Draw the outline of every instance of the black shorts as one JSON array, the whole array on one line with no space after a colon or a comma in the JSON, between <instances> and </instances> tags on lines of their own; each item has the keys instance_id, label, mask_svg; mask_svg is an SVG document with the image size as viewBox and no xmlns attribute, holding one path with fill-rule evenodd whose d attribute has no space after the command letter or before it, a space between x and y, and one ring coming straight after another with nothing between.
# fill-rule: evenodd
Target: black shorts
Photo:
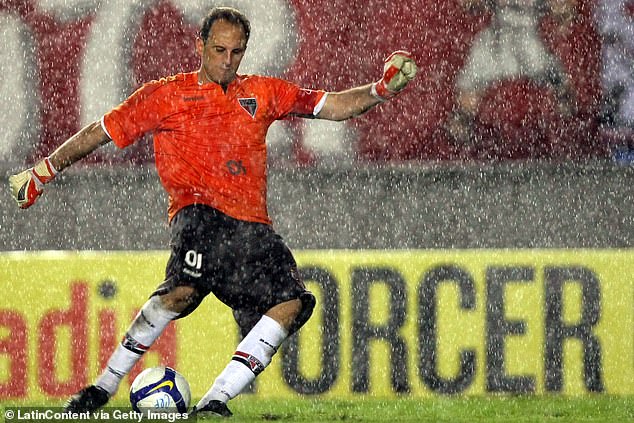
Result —
<instances>
[{"instance_id":1,"label":"black shorts","mask_svg":"<svg viewBox=\"0 0 634 423\"><path fill-rule=\"evenodd\" d=\"M176 286L186 285L195 287L198 293L198 299L178 317L191 313L210 292L234 310L234 315L242 328L255 323L259 317L275 305L294 299L300 299L307 291L300 277L295 260L282 239L270 225L238 220L230 217L213 208L203 205L193 205L180 210L171 221L171 255L167 264L165 281L159 286L153 295L161 295L168 292ZM241 323L241 318L255 321Z\"/></svg>"}]
</instances>

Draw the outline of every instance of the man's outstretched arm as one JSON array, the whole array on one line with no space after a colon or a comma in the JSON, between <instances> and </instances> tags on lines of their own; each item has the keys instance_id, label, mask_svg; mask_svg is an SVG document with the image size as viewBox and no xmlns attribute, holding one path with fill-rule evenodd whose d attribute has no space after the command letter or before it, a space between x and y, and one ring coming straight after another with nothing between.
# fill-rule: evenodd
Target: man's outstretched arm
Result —
<instances>
[{"instance_id":1,"label":"man's outstretched arm","mask_svg":"<svg viewBox=\"0 0 634 423\"><path fill-rule=\"evenodd\" d=\"M351 118L364 113L373 107L393 97L403 90L408 83L416 76L417 67L409 52L401 51L395 51L385 61L382 78L378 82L338 92L328 93L325 103L316 118L339 121Z\"/></svg>"},{"instance_id":2,"label":"man's outstretched arm","mask_svg":"<svg viewBox=\"0 0 634 423\"><path fill-rule=\"evenodd\" d=\"M12 195L19 207L25 209L31 206L43 192L43 185L54 179L57 173L79 160L85 157L102 145L107 143L111 140L101 126L99 121L89 124L66 141L49 156L39 161L32 167L9 177L9 183Z\"/></svg>"}]
</instances>

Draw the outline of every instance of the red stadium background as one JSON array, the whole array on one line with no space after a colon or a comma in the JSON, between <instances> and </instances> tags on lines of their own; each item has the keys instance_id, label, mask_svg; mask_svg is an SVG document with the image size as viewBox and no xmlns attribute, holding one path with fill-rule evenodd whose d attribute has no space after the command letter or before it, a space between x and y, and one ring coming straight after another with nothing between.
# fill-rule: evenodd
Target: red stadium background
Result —
<instances>
[{"instance_id":1,"label":"red stadium background","mask_svg":"<svg viewBox=\"0 0 634 423\"><path fill-rule=\"evenodd\" d=\"M285 4L282 26L278 28L275 15L255 29L247 56L269 55L261 69L293 81L305 87L337 90L376 80L380 76L383 58L395 49L406 49L412 52L419 65L420 75L399 98L345 124L355 133L354 155L359 162L398 162L412 160L494 160L544 158L565 159L606 154L597 136L596 118L600 102L600 41L592 21L594 0L578 0L575 22L564 28L548 17L541 20L540 29L548 47L559 57L573 79L578 110L573 117L563 118L556 113L551 94L524 81L503 81L490 89L480 109L482 140L478 146L470 147L451 144L442 127L453 108L455 77L464 64L475 35L491 17L467 13L457 1L405 0L394 2L371 0L279 0L269 7ZM30 41L24 51L34 58L27 74L33 83L38 112L25 118L25 124L39 129L18 142L30 144L27 161L48 153L82 126L82 86L92 86L97 90L108 76L94 76L83 70L91 41L107 36L100 7L91 9L91 0L74 0L78 7L42 5L37 0L5 0L0 3L0 15L17 23ZM193 70L199 67L193 42L198 24L187 16L194 1L160 0L151 2L131 1L134 13L123 41L115 45L118 53L101 58L105 64L123 59L124 72L111 75L119 89L111 102L101 101L102 113L120 101L142 82L175 72ZM303 141L303 123L292 121L287 124L292 159L301 164L315 163L318 158ZM140 163L151 160L150 143L141 143L122 153L94 156L95 161ZM272 34L281 39L277 45L283 67L269 66L278 59L269 51L259 51L254 37L267 40ZM248 2L233 1L233 5L249 10ZM14 161L22 161L24 154L13 157Z\"/></svg>"}]
</instances>

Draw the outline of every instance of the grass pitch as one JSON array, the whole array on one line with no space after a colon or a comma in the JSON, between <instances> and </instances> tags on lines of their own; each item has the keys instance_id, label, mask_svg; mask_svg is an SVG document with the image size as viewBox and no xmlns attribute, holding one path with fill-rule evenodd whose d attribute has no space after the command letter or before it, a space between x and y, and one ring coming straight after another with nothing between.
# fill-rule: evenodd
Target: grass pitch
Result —
<instances>
[{"instance_id":1,"label":"grass pitch","mask_svg":"<svg viewBox=\"0 0 634 423\"><path fill-rule=\"evenodd\" d=\"M533 422L571 423L588 422L608 422L621 423L634 422L634 397L589 396L582 398L575 398L539 396L520 396L518 397L497 397L416 399L406 398L381 400L372 398L349 400L328 400L312 398L281 400L262 400L245 397L241 397L231 402L230 407L234 414L232 422L347 422L465 422L499 423L504 422L524 423Z\"/></svg>"},{"instance_id":2,"label":"grass pitch","mask_svg":"<svg viewBox=\"0 0 634 423\"><path fill-rule=\"evenodd\" d=\"M414 399L408 398L378 399L370 397L343 400L323 399L314 397L282 399L259 399L244 395L229 403L234 415L231 419L197 418L198 422L225 421L232 423L249 422L310 422L319 423L342 422L387 422L482 423L584 423L588 422L634 423L634 396L622 397L602 395L581 397L547 396L499 396ZM32 422L41 423L45 420L9 419L5 413L0 421L25 423ZM127 402L117 403L107 405L131 411ZM0 408L12 406L8 404L0 404ZM98 419L85 421L104 421ZM108 422L117 421L111 418ZM29 407L24 403L21 407Z\"/></svg>"}]
</instances>

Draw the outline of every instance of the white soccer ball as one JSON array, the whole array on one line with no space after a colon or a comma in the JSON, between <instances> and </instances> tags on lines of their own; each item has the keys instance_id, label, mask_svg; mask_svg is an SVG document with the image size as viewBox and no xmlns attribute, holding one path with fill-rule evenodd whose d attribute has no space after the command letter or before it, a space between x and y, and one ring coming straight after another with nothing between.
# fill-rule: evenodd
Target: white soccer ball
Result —
<instances>
[{"instance_id":1,"label":"white soccer ball","mask_svg":"<svg viewBox=\"0 0 634 423\"><path fill-rule=\"evenodd\" d=\"M132 407L135 411L144 413L149 411L154 412L171 412L186 413L189 407L191 396L189 384L185 378L175 370L169 367L155 367L146 369L135 378L130 389L130 400Z\"/></svg>"}]
</instances>

